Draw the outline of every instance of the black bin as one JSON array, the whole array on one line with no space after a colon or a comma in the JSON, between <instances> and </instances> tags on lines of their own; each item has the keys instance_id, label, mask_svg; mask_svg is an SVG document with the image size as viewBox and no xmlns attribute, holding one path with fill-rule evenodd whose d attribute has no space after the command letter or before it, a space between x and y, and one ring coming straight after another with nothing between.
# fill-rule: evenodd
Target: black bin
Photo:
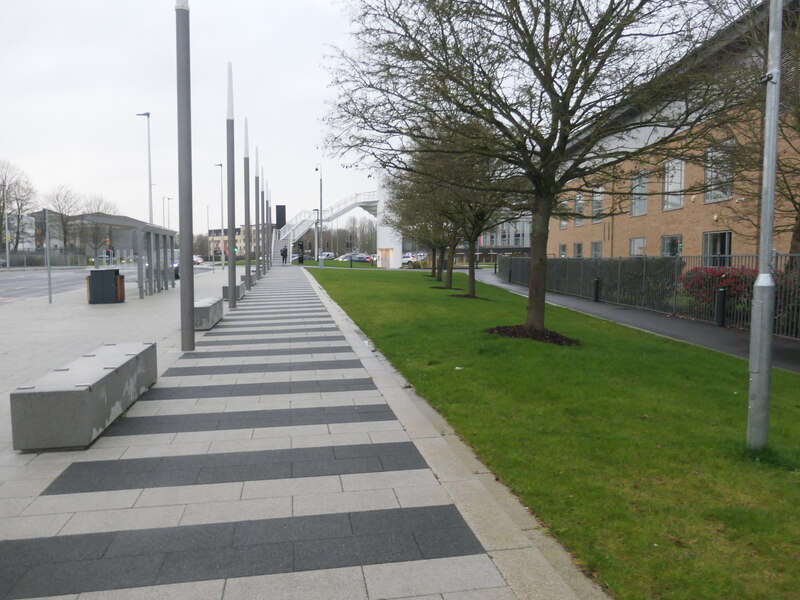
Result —
<instances>
[{"instance_id":1,"label":"black bin","mask_svg":"<svg viewBox=\"0 0 800 600\"><path fill-rule=\"evenodd\" d=\"M113 303L124 302L125 298L124 287L124 276L119 274L119 269L96 269L91 271L87 279L87 287L88 299L90 304Z\"/></svg>"}]
</instances>

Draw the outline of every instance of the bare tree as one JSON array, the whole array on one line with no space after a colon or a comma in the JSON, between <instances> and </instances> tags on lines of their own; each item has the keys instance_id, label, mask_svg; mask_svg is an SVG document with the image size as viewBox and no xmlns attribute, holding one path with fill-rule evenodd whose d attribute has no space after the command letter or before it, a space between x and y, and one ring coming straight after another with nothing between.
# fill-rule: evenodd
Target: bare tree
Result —
<instances>
[{"instance_id":1,"label":"bare tree","mask_svg":"<svg viewBox=\"0 0 800 600\"><path fill-rule=\"evenodd\" d=\"M50 208L55 212L58 226L58 234L63 243L63 247L66 249L74 239L74 234L77 227L74 218L78 213L81 205L81 197L67 186L61 185L48 194L46 200Z\"/></svg>"},{"instance_id":2,"label":"bare tree","mask_svg":"<svg viewBox=\"0 0 800 600\"><path fill-rule=\"evenodd\" d=\"M112 243L113 227L99 222L92 217L104 215L113 215L118 214L118 210L115 204L99 194L95 194L90 196L83 202L81 210L83 214L80 223L80 237L93 251L94 256L98 256L100 248Z\"/></svg>"},{"instance_id":3,"label":"bare tree","mask_svg":"<svg viewBox=\"0 0 800 600\"><path fill-rule=\"evenodd\" d=\"M732 71L710 50L701 49L717 22L703 2L692 0L622 0L611 2L570 0L356 0L354 10L356 50L338 52L333 74L339 95L328 120L331 129L330 144L342 152L354 151L389 168L406 169L408 154L442 132L455 129L464 117L483 124L485 133L469 140L469 153L503 161L507 168L506 180L495 183L496 190L524 194L532 217L531 274L525 330L533 337L544 332L546 255L549 222L563 192L589 191L621 165L633 159L659 160L659 153L682 153L706 125L730 108L730 96L719 82ZM720 45L728 42L725 36L716 39Z\"/></svg>"},{"instance_id":4,"label":"bare tree","mask_svg":"<svg viewBox=\"0 0 800 600\"><path fill-rule=\"evenodd\" d=\"M35 209L36 191L25 173L8 161L0 159L0 222L7 218L10 240L5 239L5 222L0 229L0 235L3 240L3 248L8 243L12 245L14 250L17 250L22 239L31 233L26 230L26 221L25 216Z\"/></svg>"}]
</instances>

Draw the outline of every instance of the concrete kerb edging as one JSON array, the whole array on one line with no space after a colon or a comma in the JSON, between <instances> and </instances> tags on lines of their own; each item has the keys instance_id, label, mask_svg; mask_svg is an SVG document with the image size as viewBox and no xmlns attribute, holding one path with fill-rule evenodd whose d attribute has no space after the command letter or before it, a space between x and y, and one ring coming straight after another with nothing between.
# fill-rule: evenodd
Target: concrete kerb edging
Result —
<instances>
[{"instance_id":1,"label":"concrete kerb edging","mask_svg":"<svg viewBox=\"0 0 800 600\"><path fill-rule=\"evenodd\" d=\"M541 525L525 506L482 464L441 415L412 390L410 385L308 272L303 271L347 340L352 346L389 405L443 487L485 548L502 576L519 599L552 600L609 600L608 596L578 569L569 553L553 538L547 535Z\"/></svg>"}]
</instances>

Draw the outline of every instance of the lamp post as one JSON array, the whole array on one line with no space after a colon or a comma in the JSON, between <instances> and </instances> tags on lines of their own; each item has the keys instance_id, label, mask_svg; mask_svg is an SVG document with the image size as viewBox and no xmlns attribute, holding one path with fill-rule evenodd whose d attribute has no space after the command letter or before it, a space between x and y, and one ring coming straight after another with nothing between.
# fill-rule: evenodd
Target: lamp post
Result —
<instances>
[{"instance_id":1,"label":"lamp post","mask_svg":"<svg viewBox=\"0 0 800 600\"><path fill-rule=\"evenodd\" d=\"M148 154L148 188L149 210L149 223L153 225L153 211L152 188L151 150L150 127L150 114L148 111L143 113L137 113L136 116L143 116L147 118L147 132Z\"/></svg>"},{"instance_id":2,"label":"lamp post","mask_svg":"<svg viewBox=\"0 0 800 600\"><path fill-rule=\"evenodd\" d=\"M173 198L169 197L162 197L162 225L168 229L169 229L170 225L169 226L170 220L170 210L169 201ZM166 202L166 218L165 215L165 200Z\"/></svg>"},{"instance_id":3,"label":"lamp post","mask_svg":"<svg viewBox=\"0 0 800 600\"><path fill-rule=\"evenodd\" d=\"M210 205L206 204L207 212L207 254L211 259L212 268L212 272L215 272L215 263L213 257L211 246L210 214Z\"/></svg>"},{"instance_id":4,"label":"lamp post","mask_svg":"<svg viewBox=\"0 0 800 600\"><path fill-rule=\"evenodd\" d=\"M321 255L321 250L320 246L322 242L323 232L322 223L323 225L323 186L322 169L320 164L315 169L319 174L319 236L317 249L318 263L319 268L324 268L323 261Z\"/></svg>"},{"instance_id":5,"label":"lamp post","mask_svg":"<svg viewBox=\"0 0 800 600\"><path fill-rule=\"evenodd\" d=\"M220 239L219 243L221 268L224 268L224 235L223 233L225 229L224 226L223 195L223 163L218 163L213 166L220 167Z\"/></svg>"},{"instance_id":6,"label":"lamp post","mask_svg":"<svg viewBox=\"0 0 800 600\"><path fill-rule=\"evenodd\" d=\"M9 231L9 207L7 191L7 184L3 183L3 196L5 212L5 240L6 268L10 270L10 245L11 237Z\"/></svg>"}]
</instances>

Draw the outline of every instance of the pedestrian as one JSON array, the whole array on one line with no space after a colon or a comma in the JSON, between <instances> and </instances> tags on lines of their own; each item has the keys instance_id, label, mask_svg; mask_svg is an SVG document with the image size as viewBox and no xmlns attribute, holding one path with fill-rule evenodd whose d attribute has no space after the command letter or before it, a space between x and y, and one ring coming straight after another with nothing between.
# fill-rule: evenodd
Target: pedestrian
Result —
<instances>
[{"instance_id":1,"label":"pedestrian","mask_svg":"<svg viewBox=\"0 0 800 600\"><path fill-rule=\"evenodd\" d=\"M285 265L287 264L288 251L286 246L285 246L281 249L280 254L282 258L282 264Z\"/></svg>"}]
</instances>

